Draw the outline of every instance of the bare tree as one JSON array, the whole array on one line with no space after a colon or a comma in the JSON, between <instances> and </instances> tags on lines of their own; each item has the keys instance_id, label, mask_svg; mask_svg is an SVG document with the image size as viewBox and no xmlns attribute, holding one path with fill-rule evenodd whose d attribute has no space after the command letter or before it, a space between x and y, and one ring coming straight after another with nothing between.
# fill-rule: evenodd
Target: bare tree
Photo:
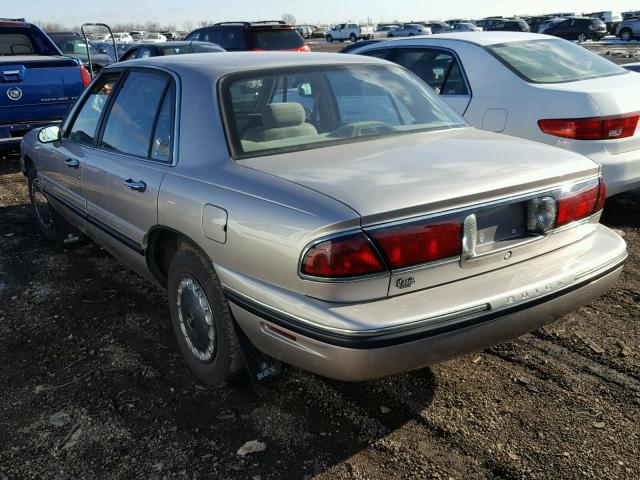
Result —
<instances>
[{"instance_id":1,"label":"bare tree","mask_svg":"<svg viewBox=\"0 0 640 480\"><path fill-rule=\"evenodd\" d=\"M294 15L287 13L281 15L281 19L286 23L288 24L295 25L296 23L296 18Z\"/></svg>"},{"instance_id":2,"label":"bare tree","mask_svg":"<svg viewBox=\"0 0 640 480\"><path fill-rule=\"evenodd\" d=\"M183 30L187 32L191 32L194 28L193 26L193 22L189 21L185 21L182 25Z\"/></svg>"}]
</instances>

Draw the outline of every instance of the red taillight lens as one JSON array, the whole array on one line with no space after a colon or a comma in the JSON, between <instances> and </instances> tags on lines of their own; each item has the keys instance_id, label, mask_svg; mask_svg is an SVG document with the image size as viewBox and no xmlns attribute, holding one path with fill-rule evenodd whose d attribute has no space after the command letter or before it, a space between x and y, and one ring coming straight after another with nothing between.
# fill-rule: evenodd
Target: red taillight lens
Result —
<instances>
[{"instance_id":1,"label":"red taillight lens","mask_svg":"<svg viewBox=\"0 0 640 480\"><path fill-rule=\"evenodd\" d=\"M634 114L617 116L588 118L568 119L547 119L539 120L538 124L541 130L545 133L556 136L580 140L606 140L626 138L634 136L640 116L639 112Z\"/></svg>"},{"instance_id":2,"label":"red taillight lens","mask_svg":"<svg viewBox=\"0 0 640 480\"><path fill-rule=\"evenodd\" d=\"M309 46L307 45L305 45L297 49L298 52L309 52L311 51Z\"/></svg>"},{"instance_id":3,"label":"red taillight lens","mask_svg":"<svg viewBox=\"0 0 640 480\"><path fill-rule=\"evenodd\" d=\"M461 222L457 219L448 219L440 221L417 222L399 226L380 229L372 231L371 235L385 254L392 268L401 268L460 255L462 248Z\"/></svg>"},{"instance_id":4,"label":"red taillight lens","mask_svg":"<svg viewBox=\"0 0 640 480\"><path fill-rule=\"evenodd\" d=\"M86 88L91 82L91 77L88 71L83 65L79 67L81 79L83 86L83 88Z\"/></svg>"},{"instance_id":5,"label":"red taillight lens","mask_svg":"<svg viewBox=\"0 0 640 480\"><path fill-rule=\"evenodd\" d=\"M329 278L345 278L381 272L386 269L365 234L355 234L321 242L310 248L305 254L302 260L301 271L304 275Z\"/></svg>"},{"instance_id":6,"label":"red taillight lens","mask_svg":"<svg viewBox=\"0 0 640 480\"><path fill-rule=\"evenodd\" d=\"M604 182L601 179L600 182L591 182L583 187L577 189L573 191L561 193L557 200L558 204L558 208L556 228L567 224L587 217L601 210L604 204L605 190Z\"/></svg>"}]
</instances>

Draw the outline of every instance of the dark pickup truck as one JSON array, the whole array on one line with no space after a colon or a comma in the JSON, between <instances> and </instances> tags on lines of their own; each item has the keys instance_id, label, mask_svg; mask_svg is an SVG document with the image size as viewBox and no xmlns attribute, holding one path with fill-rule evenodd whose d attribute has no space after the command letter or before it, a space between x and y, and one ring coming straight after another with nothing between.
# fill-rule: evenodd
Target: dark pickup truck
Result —
<instances>
[{"instance_id":1,"label":"dark pickup truck","mask_svg":"<svg viewBox=\"0 0 640 480\"><path fill-rule=\"evenodd\" d=\"M21 139L29 130L45 125L59 123L85 86L90 83L90 75L77 59L65 56L44 32L36 26L20 20L0 20L0 149L4 149L18 147Z\"/></svg>"}]
</instances>

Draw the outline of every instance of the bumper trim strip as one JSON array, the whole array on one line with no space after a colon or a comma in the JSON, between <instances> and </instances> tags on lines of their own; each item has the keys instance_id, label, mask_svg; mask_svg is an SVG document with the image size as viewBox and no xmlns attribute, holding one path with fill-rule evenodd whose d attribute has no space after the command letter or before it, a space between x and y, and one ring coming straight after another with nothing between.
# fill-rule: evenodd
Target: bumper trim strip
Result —
<instances>
[{"instance_id":1,"label":"bumper trim strip","mask_svg":"<svg viewBox=\"0 0 640 480\"><path fill-rule=\"evenodd\" d=\"M239 307L268 322L314 340L331 345L354 349L367 349L382 348L436 336L493 321L528 309L562 297L585 286L595 282L622 267L627 255L603 266L602 270L590 277L555 292L513 306L500 309L481 314L474 313L458 316L445 323L431 324L422 327L391 333L377 333L365 335L350 335L302 323L291 316L260 303L241 294L223 285L224 293L228 300Z\"/></svg>"}]
</instances>

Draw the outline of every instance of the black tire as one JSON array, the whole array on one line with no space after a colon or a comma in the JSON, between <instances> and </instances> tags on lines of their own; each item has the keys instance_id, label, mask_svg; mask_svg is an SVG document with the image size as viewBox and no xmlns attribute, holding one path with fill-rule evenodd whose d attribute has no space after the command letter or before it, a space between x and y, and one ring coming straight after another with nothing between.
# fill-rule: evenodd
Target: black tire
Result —
<instances>
[{"instance_id":1,"label":"black tire","mask_svg":"<svg viewBox=\"0 0 640 480\"><path fill-rule=\"evenodd\" d=\"M333 39L332 35L327 35L326 37L326 41L330 43L334 42L333 41Z\"/></svg>"},{"instance_id":2,"label":"black tire","mask_svg":"<svg viewBox=\"0 0 640 480\"><path fill-rule=\"evenodd\" d=\"M578 36L577 41L580 43L582 43L586 41L587 39L587 35L584 33L580 33Z\"/></svg>"},{"instance_id":3,"label":"black tire","mask_svg":"<svg viewBox=\"0 0 640 480\"><path fill-rule=\"evenodd\" d=\"M235 383L247 377L243 355L237 338L230 308L224 296L220 282L210 261L200 249L189 242L182 241L170 264L167 285L171 320L180 349L188 365L198 378L206 384L214 386ZM188 326L196 323L189 312L189 320L185 321L183 312L189 309L187 303L183 306L179 305L178 298L184 298L179 293L181 284L185 290L190 278L194 282L196 292L204 294L212 317L214 339L210 359L199 358L194 352L195 343L188 344L192 341L188 331L196 339L195 329ZM195 349L203 356L209 355L210 343L205 350ZM190 295L194 292L190 290L184 295Z\"/></svg>"},{"instance_id":4,"label":"black tire","mask_svg":"<svg viewBox=\"0 0 640 480\"><path fill-rule=\"evenodd\" d=\"M357 37L356 35L352 33L350 36L350 40L353 44L354 43L357 41Z\"/></svg>"},{"instance_id":5,"label":"black tire","mask_svg":"<svg viewBox=\"0 0 640 480\"><path fill-rule=\"evenodd\" d=\"M29 166L27 173L28 192L31 204L33 208L35 220L39 228L47 239L62 245L77 242L85 237L62 217L49 202L41 187L36 170L33 166Z\"/></svg>"}]
</instances>

